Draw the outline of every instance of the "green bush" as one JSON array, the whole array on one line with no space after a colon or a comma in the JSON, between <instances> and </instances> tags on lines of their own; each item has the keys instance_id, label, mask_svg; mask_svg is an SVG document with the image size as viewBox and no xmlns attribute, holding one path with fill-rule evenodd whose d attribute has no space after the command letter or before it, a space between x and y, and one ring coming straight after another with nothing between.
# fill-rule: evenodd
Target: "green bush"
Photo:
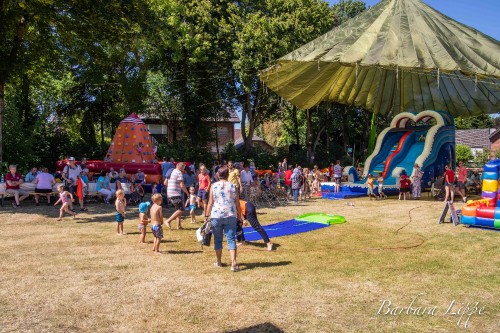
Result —
<instances>
[{"instance_id":1,"label":"green bush","mask_svg":"<svg viewBox=\"0 0 500 333\"><path fill-rule=\"evenodd\" d=\"M457 144L456 147L456 159L457 165L459 161L470 162L474 160L474 156L473 154L470 146L461 144Z\"/></svg>"}]
</instances>

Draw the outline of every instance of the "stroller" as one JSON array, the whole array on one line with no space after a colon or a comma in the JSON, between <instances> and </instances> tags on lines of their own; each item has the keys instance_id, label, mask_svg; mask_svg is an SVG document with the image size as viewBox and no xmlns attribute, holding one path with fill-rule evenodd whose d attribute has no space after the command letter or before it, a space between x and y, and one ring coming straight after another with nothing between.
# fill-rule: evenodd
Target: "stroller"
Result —
<instances>
[{"instance_id":1,"label":"stroller","mask_svg":"<svg viewBox=\"0 0 500 333\"><path fill-rule=\"evenodd\" d=\"M441 188L435 188L434 190L434 194L437 190L437 192L434 196L434 200L436 201L440 201L444 200L445 196L445 190L443 185Z\"/></svg>"}]
</instances>

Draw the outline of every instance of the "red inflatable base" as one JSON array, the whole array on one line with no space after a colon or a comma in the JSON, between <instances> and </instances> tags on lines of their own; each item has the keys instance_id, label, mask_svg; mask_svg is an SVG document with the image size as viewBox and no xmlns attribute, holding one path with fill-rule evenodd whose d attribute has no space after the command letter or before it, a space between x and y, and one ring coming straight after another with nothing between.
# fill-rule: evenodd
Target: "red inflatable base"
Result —
<instances>
[{"instance_id":1,"label":"red inflatable base","mask_svg":"<svg viewBox=\"0 0 500 333\"><path fill-rule=\"evenodd\" d=\"M89 172L96 173L100 173L102 169L109 171L112 167L115 171L119 172L120 169L123 168L127 174L135 174L139 169L146 174L155 175L161 175L161 166L159 163L155 164L151 163L124 163L106 162L99 160L89 160L86 164L86 168L88 168ZM67 161L58 161L56 167L56 171L62 171L65 165L67 165ZM76 164L80 164L79 160Z\"/></svg>"},{"instance_id":2,"label":"red inflatable base","mask_svg":"<svg viewBox=\"0 0 500 333\"><path fill-rule=\"evenodd\" d=\"M103 170L110 171L110 167L114 169L114 171L119 172L123 168L127 174L129 180L131 175L135 175L139 169L145 174L145 183L159 183L161 180L162 171L161 173L161 164L164 162L152 163L126 163L106 162L99 160L88 160L85 167L89 169L89 175L98 174ZM65 159L64 161L58 161L56 164L56 171L62 172L64 168L68 163ZM188 166L192 163L189 162L183 162ZM78 160L75 164L81 164Z\"/></svg>"}]
</instances>

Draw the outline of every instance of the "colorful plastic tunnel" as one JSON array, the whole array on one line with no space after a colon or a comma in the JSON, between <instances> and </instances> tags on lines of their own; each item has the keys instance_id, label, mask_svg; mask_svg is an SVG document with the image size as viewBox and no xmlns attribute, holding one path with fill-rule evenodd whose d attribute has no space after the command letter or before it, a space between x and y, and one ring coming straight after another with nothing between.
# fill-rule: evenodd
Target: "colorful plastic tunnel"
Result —
<instances>
[{"instance_id":1,"label":"colorful plastic tunnel","mask_svg":"<svg viewBox=\"0 0 500 333\"><path fill-rule=\"evenodd\" d=\"M471 201L467 202L467 205L462 208L462 224L479 226L500 229L500 197L499 178L500 158L489 162L485 164L484 169L482 187L482 200Z\"/></svg>"}]
</instances>

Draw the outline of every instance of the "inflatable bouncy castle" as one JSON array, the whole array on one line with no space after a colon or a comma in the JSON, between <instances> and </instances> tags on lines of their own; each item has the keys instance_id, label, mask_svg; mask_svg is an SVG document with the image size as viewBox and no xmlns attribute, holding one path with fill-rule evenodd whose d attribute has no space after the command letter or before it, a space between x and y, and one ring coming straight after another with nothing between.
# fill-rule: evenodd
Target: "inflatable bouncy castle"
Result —
<instances>
[{"instance_id":1,"label":"inflatable bouncy castle","mask_svg":"<svg viewBox=\"0 0 500 333\"><path fill-rule=\"evenodd\" d=\"M399 181L403 174L411 178L414 171L413 167L416 162L423 173L422 181L423 187L428 186L435 177L443 174L445 165L450 164L455 168L455 131L454 118L450 113L443 111L426 110L418 113L404 112L397 115L392 119L390 126L386 128L379 134L373 153L366 160L364 164L363 180L359 179L355 166L348 166L344 168L344 175L348 177L349 182L343 184L341 192L332 194L333 183L321 183L322 197L331 199L362 195L366 194L365 180L368 174L372 174L376 180L380 172L384 178L384 190L386 194L396 194L399 190ZM377 185L375 181L375 193L378 194Z\"/></svg>"},{"instance_id":2,"label":"inflatable bouncy castle","mask_svg":"<svg viewBox=\"0 0 500 333\"><path fill-rule=\"evenodd\" d=\"M462 209L462 216L461 223L463 224L500 229L500 189L499 184L500 159L493 160L484 165L484 169L482 185L482 199L473 201L471 199Z\"/></svg>"}]
</instances>

